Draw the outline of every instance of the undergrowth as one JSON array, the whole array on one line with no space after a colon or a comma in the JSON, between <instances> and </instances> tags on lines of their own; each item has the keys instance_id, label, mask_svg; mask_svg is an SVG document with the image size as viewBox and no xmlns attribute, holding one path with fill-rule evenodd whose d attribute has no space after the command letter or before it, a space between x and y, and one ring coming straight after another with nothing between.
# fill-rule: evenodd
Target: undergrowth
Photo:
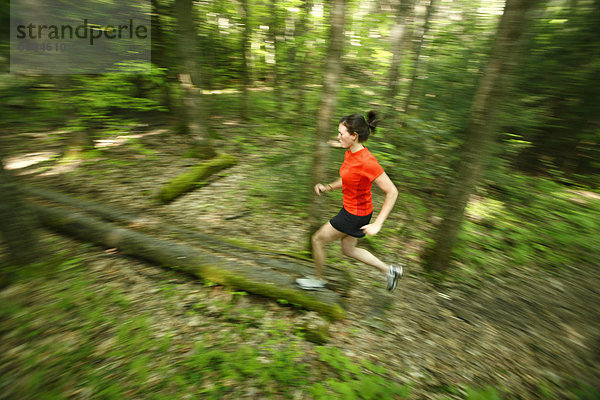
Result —
<instances>
[{"instance_id":1,"label":"undergrowth","mask_svg":"<svg viewBox=\"0 0 600 400\"><path fill-rule=\"evenodd\" d=\"M411 397L411 383L400 384L386 368L364 359L351 359L334 346L316 346L304 341L302 330L283 320L265 317L265 310L259 305L240 306L235 302L246 292L232 292L230 300L219 299L197 303L186 311L186 316L201 320L191 336L176 326L165 326L152 308L144 307L118 284L98 285L82 257L68 257L53 265L35 265L35 272L20 274L14 284L1 292L0 325L0 399L56 399L79 398L102 399L154 399L195 398L220 399L248 397L329 399L401 399ZM447 399L492 400L503 398L498 390L491 388L454 387L447 390ZM179 309L176 288L167 279L156 283L155 299L171 314ZM595 399L599 392L583 386L572 391L572 399ZM219 315L207 317L208 310L217 307ZM547 389L541 398L554 399L552 391ZM258 335L262 338L257 346L250 339Z\"/></svg>"},{"instance_id":2,"label":"undergrowth","mask_svg":"<svg viewBox=\"0 0 600 400\"><path fill-rule=\"evenodd\" d=\"M453 253L454 258L460 265L462 273L474 279L479 276L500 274L510 268L525 266L539 268L552 273L560 273L566 269L597 266L600 249L600 237L597 233L600 229L600 199L594 193L574 190L546 179L514 176L513 185L505 187L506 191L492 192L485 197L473 199L469 204L459 238Z\"/></svg>"},{"instance_id":3,"label":"undergrowth","mask_svg":"<svg viewBox=\"0 0 600 400\"><path fill-rule=\"evenodd\" d=\"M111 399L237 398L243 395L280 398L354 398L371 399L400 398L408 394L408 387L394 382L383 368L366 361L355 363L335 348L314 347L304 340L302 331L280 319L266 319L258 306L238 307L234 303L241 294L233 293L229 303L218 300L208 305L199 303L185 313L191 318L198 316L202 321L191 341L189 336L182 337L181 327L173 327L165 332L158 317L150 310L143 311L119 285L98 285L86 271L85 259L65 259L49 273L24 275L2 293L3 306L0 310L0 331L2 338L0 361L0 399L57 399L78 398ZM177 301L168 282L158 282L157 295L171 312L177 311L168 305ZM218 329L205 316L209 307L219 307ZM264 338L259 346L249 345L247 339L259 334Z\"/></svg>"}]
</instances>

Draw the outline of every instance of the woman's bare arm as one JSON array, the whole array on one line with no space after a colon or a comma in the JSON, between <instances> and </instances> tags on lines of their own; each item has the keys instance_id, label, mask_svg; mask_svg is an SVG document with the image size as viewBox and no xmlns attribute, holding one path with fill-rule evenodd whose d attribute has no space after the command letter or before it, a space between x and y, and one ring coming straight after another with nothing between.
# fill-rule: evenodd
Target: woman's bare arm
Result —
<instances>
[{"instance_id":1,"label":"woman's bare arm","mask_svg":"<svg viewBox=\"0 0 600 400\"><path fill-rule=\"evenodd\" d=\"M376 235L380 230L391 211L395 203L398 196L398 191L388 175L384 172L374 181L377 185L386 195L382 208L376 219L373 223L360 227L366 234L372 236Z\"/></svg>"}]
</instances>

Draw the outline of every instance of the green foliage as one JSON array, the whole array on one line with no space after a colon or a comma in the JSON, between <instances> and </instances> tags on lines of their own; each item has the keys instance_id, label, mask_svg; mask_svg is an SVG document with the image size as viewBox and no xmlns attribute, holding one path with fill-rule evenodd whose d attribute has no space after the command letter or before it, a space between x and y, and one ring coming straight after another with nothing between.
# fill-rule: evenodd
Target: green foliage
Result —
<instances>
[{"instance_id":1,"label":"green foliage","mask_svg":"<svg viewBox=\"0 0 600 400\"><path fill-rule=\"evenodd\" d=\"M600 13L596 3L580 4L564 2L546 8L544 15L536 19L531 29L532 36L530 46L535 51L529 51L519 75L514 98L509 104L505 118L512 131L521 134L531 145L519 154L515 161L522 168L535 171L559 170L573 178L578 174L590 175L599 171L596 161L600 156L598 125L595 121L598 105L596 94L600 91L600 83L597 77L600 72L599 51L593 44L599 39Z\"/></svg>"},{"instance_id":2,"label":"green foliage","mask_svg":"<svg viewBox=\"0 0 600 400\"><path fill-rule=\"evenodd\" d=\"M492 387L489 387L481 389L476 389L469 387L466 390L466 400L501 400L500 395L497 390Z\"/></svg>"},{"instance_id":3,"label":"green foliage","mask_svg":"<svg viewBox=\"0 0 600 400\"><path fill-rule=\"evenodd\" d=\"M325 381L326 385L319 383L313 385L311 391L315 399L337 398L342 399L390 399L399 397L404 398L408 398L411 388L407 385L400 385L386 377L386 372L385 368L374 365L368 361L364 361L362 365L357 365L344 355L336 347L316 347L321 361L332 367L336 374L336 378L330 378Z\"/></svg>"},{"instance_id":4,"label":"green foliage","mask_svg":"<svg viewBox=\"0 0 600 400\"><path fill-rule=\"evenodd\" d=\"M600 391L582 382L579 382L571 388L570 387L570 392L574 395L576 400L596 400L600 399Z\"/></svg>"},{"instance_id":5,"label":"green foliage","mask_svg":"<svg viewBox=\"0 0 600 400\"><path fill-rule=\"evenodd\" d=\"M523 176L514 174L505 178L505 184L495 196L472 201L467 209L467 218L464 222L454 254L464 268L470 268L475 275L482 272L495 273L519 265L538 266L552 271L575 265L594 265L600 252L600 241L597 233L600 228L600 202L592 192L570 190L550 180Z\"/></svg>"},{"instance_id":6,"label":"green foliage","mask_svg":"<svg viewBox=\"0 0 600 400\"><path fill-rule=\"evenodd\" d=\"M216 400L250 382L263 396L290 397L295 393L316 393L315 398L321 398L318 393L343 399L346 395L369 399L408 395L407 389L385 379L385 370L366 361L362 366L353 363L336 349L317 348L324 366L317 369L307 360L302 339L293 334L297 327L280 320L265 319L264 311L257 308L244 309L222 308L224 321L235 317L231 325L237 329L219 331L217 337L198 331L199 339L190 350L182 351L182 344L173 332L157 333L156 328L161 325L151 313L141 312L128 301L123 301L124 294L118 286L92 285L80 260L66 258L53 273L40 278L23 277L20 282L39 288L22 298L17 291L12 297L5 297L0 312L0 331L11 332L10 343L22 349L1 357L9 357L11 368L2 368L3 380L11 385L3 386L3 393L10 398L65 398L75 393L84 393L94 398L118 399L132 396L138 398L180 398L188 394ZM264 339L258 348L233 339L233 335L254 336L259 332L246 321L259 320ZM321 381L324 372L330 378L321 391L315 382ZM172 302L160 291L166 302Z\"/></svg>"},{"instance_id":7,"label":"green foliage","mask_svg":"<svg viewBox=\"0 0 600 400\"><path fill-rule=\"evenodd\" d=\"M180 368L180 376L187 384L206 382L210 381L210 385L206 385L199 392L211 398L216 398L229 391L237 384L250 380L255 380L274 393L288 393L295 387L305 385L308 372L307 366L296 361L303 353L299 351L297 342L287 343L282 334L283 326L276 330L271 330L271 336L259 352L257 348L246 345L230 344L225 341L220 345L206 345L201 342L195 344L193 354L184 361Z\"/></svg>"},{"instance_id":8,"label":"green foliage","mask_svg":"<svg viewBox=\"0 0 600 400\"><path fill-rule=\"evenodd\" d=\"M149 112L161 109L156 100L150 97L141 97L145 91L144 86L152 87L161 83L164 78L164 71L158 68L153 68L150 75L135 75L137 66L124 63L116 66L115 72L95 77L79 76L73 77L73 86L64 93L75 106L75 118L68 123L72 130L99 130L106 134L122 133L124 128L134 126L137 121L126 116L122 112Z\"/></svg>"}]
</instances>

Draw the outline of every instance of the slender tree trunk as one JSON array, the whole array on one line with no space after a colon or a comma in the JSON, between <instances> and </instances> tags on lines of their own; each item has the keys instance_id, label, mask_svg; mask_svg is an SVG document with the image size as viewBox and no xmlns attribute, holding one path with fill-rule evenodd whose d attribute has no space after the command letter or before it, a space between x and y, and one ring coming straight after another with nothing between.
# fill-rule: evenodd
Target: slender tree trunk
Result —
<instances>
[{"instance_id":1,"label":"slender tree trunk","mask_svg":"<svg viewBox=\"0 0 600 400\"><path fill-rule=\"evenodd\" d=\"M63 154L63 161L68 162L75 160L80 159L83 153L94 149L94 129L90 126L90 122L82 122L82 129L72 130L69 134L67 141L66 147Z\"/></svg>"},{"instance_id":2,"label":"slender tree trunk","mask_svg":"<svg viewBox=\"0 0 600 400\"><path fill-rule=\"evenodd\" d=\"M184 126L183 131L188 131L186 113L176 96L173 89L179 85L177 65L172 60L176 60L179 49L173 49L167 34L168 30L164 27L164 19L175 18L174 7L164 4L159 0L152 0L152 28L153 46L152 53L153 63L166 70L162 92L162 103L168 110L170 114L181 119L181 126Z\"/></svg>"},{"instance_id":3,"label":"slender tree trunk","mask_svg":"<svg viewBox=\"0 0 600 400\"><path fill-rule=\"evenodd\" d=\"M40 243L37 230L38 226L37 221L28 208L23 203L19 189L19 185L14 179L9 172L4 169L4 165L0 155L0 236L7 248L6 258L4 261L13 266L25 266L40 260L44 253ZM7 272L0 270L0 287L7 285L11 279Z\"/></svg>"},{"instance_id":4,"label":"slender tree trunk","mask_svg":"<svg viewBox=\"0 0 600 400\"><path fill-rule=\"evenodd\" d=\"M295 38L299 45L294 46L294 62L292 65L296 65L296 79L297 99L296 97L297 111L297 115L303 115L305 111L305 104L306 68L308 50L306 47L306 36L308 32L307 25L307 20L311 10L312 6L311 0L304 0L301 13L302 13L298 28L296 29ZM295 118L295 122L300 122L302 118Z\"/></svg>"},{"instance_id":5,"label":"slender tree trunk","mask_svg":"<svg viewBox=\"0 0 600 400\"><path fill-rule=\"evenodd\" d=\"M279 114L281 113L283 104L283 92L281 86L281 77L279 72L280 68L279 64L281 60L278 56L279 45L278 42L278 37L280 33L279 19L277 7L277 0L271 0L271 23L269 27L270 36L273 43L273 58L274 56L273 72L274 96L276 105L276 109Z\"/></svg>"},{"instance_id":6,"label":"slender tree trunk","mask_svg":"<svg viewBox=\"0 0 600 400\"><path fill-rule=\"evenodd\" d=\"M318 229L322 222L321 217L321 207L322 203L320 197L316 195L312 189L317 183L325 181L328 156L328 149L327 140L336 132L332 123L333 113L337 99L337 91L341 69L341 60L344 38L345 0L333 0L331 8L329 46L326 57L324 69L323 88L317 118L317 128L315 138L315 146L313 151L312 174L312 183L310 188L312 195L312 199L309 211L309 231L311 235Z\"/></svg>"},{"instance_id":7,"label":"slender tree trunk","mask_svg":"<svg viewBox=\"0 0 600 400\"><path fill-rule=\"evenodd\" d=\"M434 15L436 3L437 0L429 0L429 5L428 5L423 25L415 51L412 74L403 107L405 113L408 112L410 106L414 101L415 86L421 65L421 60L420 60L424 45L425 38L429 30L433 14Z\"/></svg>"},{"instance_id":8,"label":"slender tree trunk","mask_svg":"<svg viewBox=\"0 0 600 400\"><path fill-rule=\"evenodd\" d=\"M206 74L205 80L206 84L206 88L211 91L214 89L214 85L213 80L218 68L217 65L216 59L215 42L218 35L218 31L217 27L213 24L207 23L206 26L207 32L203 55L205 56L202 58L206 60Z\"/></svg>"},{"instance_id":9,"label":"slender tree trunk","mask_svg":"<svg viewBox=\"0 0 600 400\"><path fill-rule=\"evenodd\" d=\"M390 39L392 46L392 61L388 81L388 90L389 114L392 115L395 113L396 100L395 100L398 93L400 74L400 68L403 60L403 56L407 27L406 20L412 4L412 0L397 0L396 6L396 22L391 32Z\"/></svg>"},{"instance_id":10,"label":"slender tree trunk","mask_svg":"<svg viewBox=\"0 0 600 400\"><path fill-rule=\"evenodd\" d=\"M449 191L443 219L436 233L434 246L425 253L426 267L431 270L443 272L448 266L454 244L462 222L465 208L483 169L488 151L496 133L496 117L498 108L502 101L518 61L522 38L526 29L530 9L540 0L506 0L505 9L500 21L493 50L480 81L472 103L466 138L463 148L463 156L457 171L456 181Z\"/></svg>"},{"instance_id":11,"label":"slender tree trunk","mask_svg":"<svg viewBox=\"0 0 600 400\"><path fill-rule=\"evenodd\" d=\"M168 70L170 69L166 52L167 47L165 43L164 31L160 18L164 9L161 5L158 0L151 0L152 14L151 18L152 20L152 63L160 68ZM167 75L162 83L162 98L161 102L170 112L174 111L172 102L170 81Z\"/></svg>"},{"instance_id":12,"label":"slender tree trunk","mask_svg":"<svg viewBox=\"0 0 600 400\"><path fill-rule=\"evenodd\" d=\"M208 134L207 130L209 125L205 108L203 102L201 90L199 86L201 79L200 70L197 61L197 42L196 31L193 19L193 0L176 0L175 5L176 15L178 23L178 31L179 39L178 48L181 61L179 77L179 80L184 93L184 106L183 115L187 129L193 140L196 148L197 155L203 158L211 158L215 153L208 138Z\"/></svg>"},{"instance_id":13,"label":"slender tree trunk","mask_svg":"<svg viewBox=\"0 0 600 400\"><path fill-rule=\"evenodd\" d=\"M241 0L242 22L243 20L244 29L242 37L241 50L242 54L241 81L241 90L242 94L241 103L241 118L244 120L248 120L249 110L249 97L248 90L250 82L249 75L249 62L248 60L250 48L250 40L251 30L248 0Z\"/></svg>"}]
</instances>

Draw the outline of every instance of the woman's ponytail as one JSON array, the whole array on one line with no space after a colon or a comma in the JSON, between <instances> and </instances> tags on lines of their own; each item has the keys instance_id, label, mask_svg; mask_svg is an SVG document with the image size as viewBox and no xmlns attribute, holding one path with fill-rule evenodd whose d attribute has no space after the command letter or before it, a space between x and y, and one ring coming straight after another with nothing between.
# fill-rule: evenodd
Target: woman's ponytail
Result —
<instances>
[{"instance_id":1,"label":"woman's ponytail","mask_svg":"<svg viewBox=\"0 0 600 400\"><path fill-rule=\"evenodd\" d=\"M371 133L374 133L379 120L377 117L377 113L376 112L372 110L368 112L367 117L367 121L369 128L371 131Z\"/></svg>"}]
</instances>

